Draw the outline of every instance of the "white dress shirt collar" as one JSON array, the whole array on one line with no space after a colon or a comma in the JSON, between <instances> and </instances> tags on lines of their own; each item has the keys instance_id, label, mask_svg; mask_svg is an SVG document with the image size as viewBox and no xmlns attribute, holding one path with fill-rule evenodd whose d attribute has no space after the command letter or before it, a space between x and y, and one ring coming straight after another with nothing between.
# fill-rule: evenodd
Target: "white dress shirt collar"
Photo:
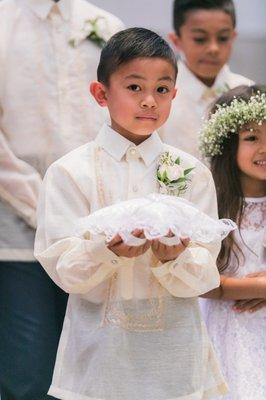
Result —
<instances>
[{"instance_id":1,"label":"white dress shirt collar","mask_svg":"<svg viewBox=\"0 0 266 400\"><path fill-rule=\"evenodd\" d=\"M56 3L52 0L24 0L25 4L34 12L36 16L43 20L45 20L48 16L53 6L57 6L58 10L62 17L66 21L70 19L71 9L71 0L60 0Z\"/></svg>"},{"instance_id":2,"label":"white dress shirt collar","mask_svg":"<svg viewBox=\"0 0 266 400\"><path fill-rule=\"evenodd\" d=\"M135 158L142 158L147 167L163 152L163 144L156 131L147 139L139 145L137 146L132 142L127 139L115 131L109 126L105 124L100 131L98 135L95 140L97 144L101 147L114 158L119 162L124 156L128 157L127 150L131 151Z\"/></svg>"},{"instance_id":3,"label":"white dress shirt collar","mask_svg":"<svg viewBox=\"0 0 266 400\"><path fill-rule=\"evenodd\" d=\"M178 75L180 78L177 82L177 86L181 93L185 93L193 98L195 102L199 101L203 98L205 93L209 91L218 92L214 93L214 97L222 93L226 88L228 86L226 82L228 81L229 69L228 65L224 65L217 76L213 85L210 87L207 86L202 82L194 75L183 61L178 61Z\"/></svg>"}]
</instances>

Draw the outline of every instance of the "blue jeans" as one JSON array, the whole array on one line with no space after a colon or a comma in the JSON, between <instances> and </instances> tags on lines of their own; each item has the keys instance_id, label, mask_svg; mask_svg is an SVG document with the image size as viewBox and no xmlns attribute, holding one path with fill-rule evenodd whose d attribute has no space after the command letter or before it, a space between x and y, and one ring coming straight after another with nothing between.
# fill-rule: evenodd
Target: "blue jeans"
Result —
<instances>
[{"instance_id":1,"label":"blue jeans","mask_svg":"<svg viewBox=\"0 0 266 400\"><path fill-rule=\"evenodd\" d=\"M54 284L38 262L2 262L0 264L0 386L1 400L46 400L54 398L47 395L51 381L58 343L60 337L67 301L67 294Z\"/></svg>"}]
</instances>

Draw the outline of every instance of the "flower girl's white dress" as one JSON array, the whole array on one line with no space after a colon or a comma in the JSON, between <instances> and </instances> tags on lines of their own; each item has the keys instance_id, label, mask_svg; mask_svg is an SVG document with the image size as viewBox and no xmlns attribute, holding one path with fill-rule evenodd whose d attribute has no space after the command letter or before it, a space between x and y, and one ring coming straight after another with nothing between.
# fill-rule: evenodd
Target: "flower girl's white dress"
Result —
<instances>
[{"instance_id":1,"label":"flower girl's white dress","mask_svg":"<svg viewBox=\"0 0 266 400\"><path fill-rule=\"evenodd\" d=\"M256 312L252 313L247 312L239 313L232 311L233 301L205 300L203 306L208 330L217 354L222 364L223 371L227 380L229 387L229 394L221 399L226 400L266 400L266 307ZM241 231L241 235L245 245L243 243L240 237L239 232L235 231L245 257L245 261L240 263L238 270L234 274L235 276L242 277L250 273L261 271L266 271L266 236L265 226L266 218L266 197L261 198L246 198L246 204ZM230 274L230 266L228 271L224 274Z\"/></svg>"}]
</instances>

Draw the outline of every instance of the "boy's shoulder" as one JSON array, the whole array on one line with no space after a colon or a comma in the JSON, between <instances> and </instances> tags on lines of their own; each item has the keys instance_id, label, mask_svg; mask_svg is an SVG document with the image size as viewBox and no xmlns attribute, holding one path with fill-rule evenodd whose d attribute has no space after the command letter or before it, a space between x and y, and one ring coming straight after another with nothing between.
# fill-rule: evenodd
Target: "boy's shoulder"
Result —
<instances>
[{"instance_id":1,"label":"boy's shoulder","mask_svg":"<svg viewBox=\"0 0 266 400\"><path fill-rule=\"evenodd\" d=\"M95 141L91 141L69 152L52 163L48 168L47 172L53 170L53 171L58 170L64 171L72 176L74 176L79 173L86 168L89 170L90 166L94 159L93 154L94 156Z\"/></svg>"},{"instance_id":2,"label":"boy's shoulder","mask_svg":"<svg viewBox=\"0 0 266 400\"><path fill-rule=\"evenodd\" d=\"M173 158L179 158L181 170L182 175L184 174L186 169L193 169L186 175L187 181L187 187L184 193L180 194L181 197L185 198L193 203L203 211L210 215L216 216L216 200L214 184L213 178L211 172L208 167L195 157L179 149L169 145L164 144L164 150L170 153ZM209 202L211 204L209 208L208 206Z\"/></svg>"},{"instance_id":3,"label":"boy's shoulder","mask_svg":"<svg viewBox=\"0 0 266 400\"><path fill-rule=\"evenodd\" d=\"M254 81L240 74L239 74L232 72L228 67L228 74L227 83L230 89L234 89L233 88L241 85L245 85L249 86L254 84Z\"/></svg>"},{"instance_id":4,"label":"boy's shoulder","mask_svg":"<svg viewBox=\"0 0 266 400\"><path fill-rule=\"evenodd\" d=\"M198 175L198 174L202 175L202 174L207 176L210 177L212 176L210 171L208 167L201 162L200 160L188 153L181 150L180 149L170 145L163 143L164 148L164 152L169 152L172 157L175 158L179 158L180 160L180 165L186 169L189 168L193 168L193 175Z\"/></svg>"},{"instance_id":5,"label":"boy's shoulder","mask_svg":"<svg viewBox=\"0 0 266 400\"><path fill-rule=\"evenodd\" d=\"M203 91L205 87L199 79L186 65L183 61L179 60L178 63L178 72L177 83L180 90L181 96L187 93L193 93L193 98L198 98L199 94ZM231 89L237 86L241 85L245 85L249 86L254 84L254 81L240 74L232 72L228 64L225 64L217 76L215 82L214 87L219 86L223 87L225 86Z\"/></svg>"}]
</instances>

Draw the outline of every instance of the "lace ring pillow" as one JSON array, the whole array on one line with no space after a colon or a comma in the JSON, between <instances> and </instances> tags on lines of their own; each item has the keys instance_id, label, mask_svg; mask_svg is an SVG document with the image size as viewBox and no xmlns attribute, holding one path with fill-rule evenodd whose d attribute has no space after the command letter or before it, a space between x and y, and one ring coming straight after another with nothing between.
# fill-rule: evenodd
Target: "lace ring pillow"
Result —
<instances>
[{"instance_id":1,"label":"lace ring pillow","mask_svg":"<svg viewBox=\"0 0 266 400\"><path fill-rule=\"evenodd\" d=\"M88 233L95 235L104 235L107 242L111 241L114 236L119 234L125 243L131 246L138 246L143 244L147 240L159 239L163 243L170 246L180 243L180 238L190 238L191 242L208 243L224 239L231 231L236 229L236 224L228 219L215 220L199 210L191 202L176 196L172 196L154 193L140 198L120 202L116 204L100 209L88 216L79 220L77 226L77 235L82 236ZM136 229L143 230L145 238L137 238L131 234ZM166 237L171 232L174 236L170 237Z\"/></svg>"}]
</instances>

